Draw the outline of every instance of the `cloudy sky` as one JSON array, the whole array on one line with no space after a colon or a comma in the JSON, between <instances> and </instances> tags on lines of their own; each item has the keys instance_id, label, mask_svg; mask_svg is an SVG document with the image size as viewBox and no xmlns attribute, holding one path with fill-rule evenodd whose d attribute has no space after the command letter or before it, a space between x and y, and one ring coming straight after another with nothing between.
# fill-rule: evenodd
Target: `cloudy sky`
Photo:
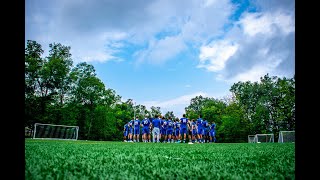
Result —
<instances>
[{"instance_id":1,"label":"cloudy sky","mask_svg":"<svg viewBox=\"0 0 320 180\"><path fill-rule=\"evenodd\" d=\"M44 56L48 55L49 43L60 43L71 47L72 58L75 65L81 62L88 62L94 66L98 76L108 88L114 89L123 100L132 99L138 104L161 107L162 112L173 111L175 115L180 117L184 112L184 108L190 104L190 99L199 95L221 99L230 94L229 88L238 81L259 81L260 77L266 75L292 78L295 72L295 0L156 0L26 0L25 27L25 41L34 40L41 44L44 51Z\"/></svg>"}]
</instances>

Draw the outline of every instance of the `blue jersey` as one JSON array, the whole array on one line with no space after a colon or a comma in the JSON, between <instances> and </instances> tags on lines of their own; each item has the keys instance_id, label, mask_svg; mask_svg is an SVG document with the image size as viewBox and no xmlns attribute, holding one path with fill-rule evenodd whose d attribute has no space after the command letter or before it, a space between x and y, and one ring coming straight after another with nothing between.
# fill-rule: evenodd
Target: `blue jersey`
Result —
<instances>
[{"instance_id":1,"label":"blue jersey","mask_svg":"<svg viewBox=\"0 0 320 180\"><path fill-rule=\"evenodd\" d=\"M138 119L134 120L134 128L136 129L140 127L140 120L136 120Z\"/></svg>"},{"instance_id":2,"label":"blue jersey","mask_svg":"<svg viewBox=\"0 0 320 180\"><path fill-rule=\"evenodd\" d=\"M153 119L152 123L154 127L160 128L161 124L161 119L157 118L155 119Z\"/></svg>"},{"instance_id":3,"label":"blue jersey","mask_svg":"<svg viewBox=\"0 0 320 180\"><path fill-rule=\"evenodd\" d=\"M128 123L127 122L124 126L124 131L128 131L129 129Z\"/></svg>"},{"instance_id":4,"label":"blue jersey","mask_svg":"<svg viewBox=\"0 0 320 180\"><path fill-rule=\"evenodd\" d=\"M130 120L129 123L129 128L133 128L134 120Z\"/></svg>"},{"instance_id":5,"label":"blue jersey","mask_svg":"<svg viewBox=\"0 0 320 180\"><path fill-rule=\"evenodd\" d=\"M180 122L175 122L175 128L176 130L180 130L181 124Z\"/></svg>"},{"instance_id":6,"label":"blue jersey","mask_svg":"<svg viewBox=\"0 0 320 180\"><path fill-rule=\"evenodd\" d=\"M181 128L186 128L187 127L188 119L184 117L180 119L181 123Z\"/></svg>"},{"instance_id":7,"label":"blue jersey","mask_svg":"<svg viewBox=\"0 0 320 180\"><path fill-rule=\"evenodd\" d=\"M163 122L163 128L166 129L167 129L168 125L167 120L164 119Z\"/></svg>"},{"instance_id":8,"label":"blue jersey","mask_svg":"<svg viewBox=\"0 0 320 180\"><path fill-rule=\"evenodd\" d=\"M208 124L207 120L203 120L205 121L202 121L202 127L204 128L208 128Z\"/></svg>"},{"instance_id":9,"label":"blue jersey","mask_svg":"<svg viewBox=\"0 0 320 180\"><path fill-rule=\"evenodd\" d=\"M198 127L198 129L202 129L203 127L203 119L202 118L198 118L196 123Z\"/></svg>"},{"instance_id":10,"label":"blue jersey","mask_svg":"<svg viewBox=\"0 0 320 180\"><path fill-rule=\"evenodd\" d=\"M215 131L216 124L214 122L210 127L210 131L212 132L216 132Z\"/></svg>"},{"instance_id":11,"label":"blue jersey","mask_svg":"<svg viewBox=\"0 0 320 180\"><path fill-rule=\"evenodd\" d=\"M174 123L170 120L168 120L167 123L167 129L173 129Z\"/></svg>"},{"instance_id":12,"label":"blue jersey","mask_svg":"<svg viewBox=\"0 0 320 180\"><path fill-rule=\"evenodd\" d=\"M141 122L144 128L149 128L149 127L151 123L149 119L145 118L145 119L141 121L143 122Z\"/></svg>"},{"instance_id":13,"label":"blue jersey","mask_svg":"<svg viewBox=\"0 0 320 180\"><path fill-rule=\"evenodd\" d=\"M191 122L191 128L192 130L196 129L196 123L195 122Z\"/></svg>"},{"instance_id":14,"label":"blue jersey","mask_svg":"<svg viewBox=\"0 0 320 180\"><path fill-rule=\"evenodd\" d=\"M164 127L163 126L164 120L160 118L158 118L160 122L160 128Z\"/></svg>"}]
</instances>

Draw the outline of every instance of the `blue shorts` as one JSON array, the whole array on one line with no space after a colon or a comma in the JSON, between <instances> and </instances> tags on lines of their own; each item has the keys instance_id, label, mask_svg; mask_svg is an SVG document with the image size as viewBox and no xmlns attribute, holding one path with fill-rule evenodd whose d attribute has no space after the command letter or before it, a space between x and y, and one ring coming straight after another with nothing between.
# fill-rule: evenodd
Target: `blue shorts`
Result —
<instances>
[{"instance_id":1,"label":"blue shorts","mask_svg":"<svg viewBox=\"0 0 320 180\"><path fill-rule=\"evenodd\" d=\"M166 129L164 128L161 129L161 134L164 135L166 135Z\"/></svg>"},{"instance_id":2,"label":"blue shorts","mask_svg":"<svg viewBox=\"0 0 320 180\"><path fill-rule=\"evenodd\" d=\"M203 128L198 128L198 134L200 135L204 135L204 131Z\"/></svg>"},{"instance_id":3,"label":"blue shorts","mask_svg":"<svg viewBox=\"0 0 320 180\"><path fill-rule=\"evenodd\" d=\"M150 134L150 130L148 126L147 128L143 128L142 130L142 134Z\"/></svg>"},{"instance_id":4,"label":"blue shorts","mask_svg":"<svg viewBox=\"0 0 320 180\"><path fill-rule=\"evenodd\" d=\"M205 130L205 135L209 135L210 130L211 129L207 128Z\"/></svg>"},{"instance_id":5,"label":"blue shorts","mask_svg":"<svg viewBox=\"0 0 320 180\"><path fill-rule=\"evenodd\" d=\"M210 131L209 134L212 138L213 137L215 136L215 131Z\"/></svg>"},{"instance_id":6,"label":"blue shorts","mask_svg":"<svg viewBox=\"0 0 320 180\"><path fill-rule=\"evenodd\" d=\"M135 128L134 131L134 135L139 135L140 133L140 128Z\"/></svg>"},{"instance_id":7,"label":"blue shorts","mask_svg":"<svg viewBox=\"0 0 320 180\"><path fill-rule=\"evenodd\" d=\"M179 136L180 132L179 128L178 130L177 128L175 131L175 136Z\"/></svg>"},{"instance_id":8,"label":"blue shorts","mask_svg":"<svg viewBox=\"0 0 320 180\"><path fill-rule=\"evenodd\" d=\"M167 129L166 135L167 134L168 135L172 135L173 131L173 129Z\"/></svg>"},{"instance_id":9,"label":"blue shorts","mask_svg":"<svg viewBox=\"0 0 320 180\"><path fill-rule=\"evenodd\" d=\"M126 136L128 136L128 131L124 131L123 135Z\"/></svg>"},{"instance_id":10,"label":"blue shorts","mask_svg":"<svg viewBox=\"0 0 320 180\"><path fill-rule=\"evenodd\" d=\"M180 134L187 134L187 127L182 127L180 131Z\"/></svg>"},{"instance_id":11,"label":"blue shorts","mask_svg":"<svg viewBox=\"0 0 320 180\"><path fill-rule=\"evenodd\" d=\"M128 134L132 134L133 132L133 128L131 127L130 129L129 127Z\"/></svg>"},{"instance_id":12,"label":"blue shorts","mask_svg":"<svg viewBox=\"0 0 320 180\"><path fill-rule=\"evenodd\" d=\"M193 137L195 135L197 135L197 133L196 129L193 129L192 132Z\"/></svg>"}]
</instances>

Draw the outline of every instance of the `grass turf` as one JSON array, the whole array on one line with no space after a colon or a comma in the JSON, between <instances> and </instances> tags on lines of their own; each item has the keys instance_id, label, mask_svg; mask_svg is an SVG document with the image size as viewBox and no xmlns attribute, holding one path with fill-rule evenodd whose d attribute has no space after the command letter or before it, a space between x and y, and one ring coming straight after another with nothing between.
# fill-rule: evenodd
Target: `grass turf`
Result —
<instances>
[{"instance_id":1,"label":"grass turf","mask_svg":"<svg viewBox=\"0 0 320 180\"><path fill-rule=\"evenodd\" d=\"M246 179L295 179L295 143L234 143L192 144L182 143L178 144L174 143L137 143L94 141L85 141L79 140L75 141L59 140L41 140L25 139L25 179Z\"/></svg>"}]
</instances>

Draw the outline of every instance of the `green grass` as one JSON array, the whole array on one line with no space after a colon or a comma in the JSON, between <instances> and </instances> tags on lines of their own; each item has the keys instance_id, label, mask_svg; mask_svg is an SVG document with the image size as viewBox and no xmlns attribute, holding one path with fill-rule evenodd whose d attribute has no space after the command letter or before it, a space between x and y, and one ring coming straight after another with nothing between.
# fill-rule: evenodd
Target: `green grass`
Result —
<instances>
[{"instance_id":1,"label":"green grass","mask_svg":"<svg viewBox=\"0 0 320 180\"><path fill-rule=\"evenodd\" d=\"M26 139L25 144L25 179L123 179L231 179L295 179L295 143L262 143L258 144L252 143L242 143L188 144L166 143L168 144L142 143L108 142L102 141L88 141L38 140Z\"/></svg>"}]
</instances>

